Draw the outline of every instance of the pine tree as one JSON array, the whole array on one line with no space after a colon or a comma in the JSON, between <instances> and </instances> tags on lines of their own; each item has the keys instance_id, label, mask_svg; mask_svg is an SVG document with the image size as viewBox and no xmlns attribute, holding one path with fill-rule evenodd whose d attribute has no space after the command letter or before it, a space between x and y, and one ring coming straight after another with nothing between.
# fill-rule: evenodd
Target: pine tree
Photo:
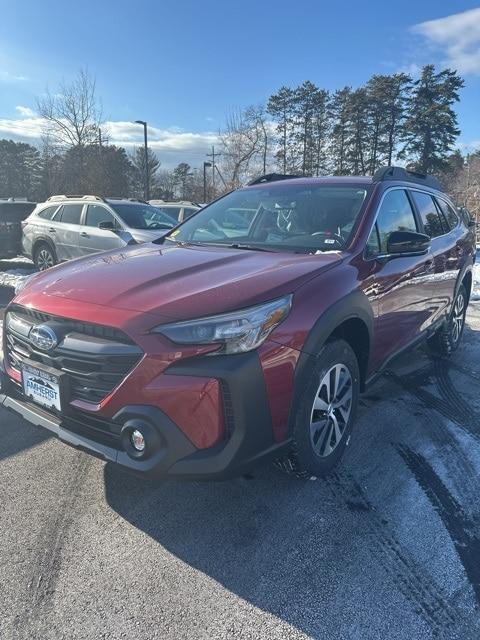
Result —
<instances>
[{"instance_id":1,"label":"pine tree","mask_svg":"<svg viewBox=\"0 0 480 640\"><path fill-rule=\"evenodd\" d=\"M400 155L412 163L416 169L425 173L439 171L445 168L448 156L451 152L456 139L460 133L457 124L457 117L451 106L460 100L458 92L464 85L464 81L455 71L447 69L435 74L435 65L426 65L422 70L421 77L413 83L413 90L408 104L407 115L403 128L403 136L404 146Z\"/></svg>"},{"instance_id":2,"label":"pine tree","mask_svg":"<svg viewBox=\"0 0 480 640\"><path fill-rule=\"evenodd\" d=\"M294 92L286 86L282 86L278 92L269 98L267 106L267 113L273 117L277 124L276 127L278 150L276 154L277 160L284 173L295 171L296 158L294 151L295 144L294 140L295 128L295 113Z\"/></svg>"}]
</instances>

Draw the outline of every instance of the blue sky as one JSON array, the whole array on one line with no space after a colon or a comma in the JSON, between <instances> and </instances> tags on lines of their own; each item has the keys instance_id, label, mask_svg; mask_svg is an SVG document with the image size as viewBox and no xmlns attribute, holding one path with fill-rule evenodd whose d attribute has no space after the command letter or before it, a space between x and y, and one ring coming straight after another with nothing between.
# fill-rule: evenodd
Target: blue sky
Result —
<instances>
[{"instance_id":1,"label":"blue sky","mask_svg":"<svg viewBox=\"0 0 480 640\"><path fill-rule=\"evenodd\" d=\"M49 87L53 92L63 78L68 82L82 66L95 75L111 140L128 146L141 143L142 130L130 122L141 119L148 120L152 145L165 166L183 160L200 165L228 110L261 102L283 84L294 85L308 79L331 90L347 85L358 86L375 73L391 73L401 69L416 72L420 66L429 62L458 68L467 81L458 110L462 132L460 144L480 146L480 3L464 1L429 0L390 3L378 0L364 2L284 1L243 0L237 3L226 0L141 1L84 1L77 3L54 0L0 0L0 136L35 141L40 124L35 114L35 97Z\"/></svg>"}]
</instances>

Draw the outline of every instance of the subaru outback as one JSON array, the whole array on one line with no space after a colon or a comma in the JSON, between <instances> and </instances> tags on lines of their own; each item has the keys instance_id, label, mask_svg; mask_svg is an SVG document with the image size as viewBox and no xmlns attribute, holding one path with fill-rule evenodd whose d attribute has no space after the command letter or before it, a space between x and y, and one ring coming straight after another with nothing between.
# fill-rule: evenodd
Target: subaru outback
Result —
<instances>
[{"instance_id":1,"label":"subaru outback","mask_svg":"<svg viewBox=\"0 0 480 640\"><path fill-rule=\"evenodd\" d=\"M47 428L64 441L138 473L177 477L223 477L244 472L261 460L274 459L304 478L327 474L340 459L351 436L359 395L382 371L394 356L426 339L435 352L447 356L460 345L471 288L475 248L472 228L462 219L436 179L387 166L371 177L340 177L258 180L213 202L157 241L79 259L34 276L6 309L3 337L4 363L1 403L33 424ZM49 385L47 395L39 380Z\"/></svg>"}]
</instances>

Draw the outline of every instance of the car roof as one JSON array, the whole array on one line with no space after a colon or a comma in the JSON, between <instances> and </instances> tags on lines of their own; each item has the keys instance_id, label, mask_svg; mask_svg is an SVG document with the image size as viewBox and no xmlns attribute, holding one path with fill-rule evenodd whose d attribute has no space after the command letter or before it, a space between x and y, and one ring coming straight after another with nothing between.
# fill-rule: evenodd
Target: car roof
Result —
<instances>
[{"instance_id":1,"label":"car roof","mask_svg":"<svg viewBox=\"0 0 480 640\"><path fill-rule=\"evenodd\" d=\"M371 176L326 176L324 177L300 177L256 184L246 186L247 189L254 188L279 188L293 184L302 186L329 185L370 185L374 182Z\"/></svg>"}]
</instances>

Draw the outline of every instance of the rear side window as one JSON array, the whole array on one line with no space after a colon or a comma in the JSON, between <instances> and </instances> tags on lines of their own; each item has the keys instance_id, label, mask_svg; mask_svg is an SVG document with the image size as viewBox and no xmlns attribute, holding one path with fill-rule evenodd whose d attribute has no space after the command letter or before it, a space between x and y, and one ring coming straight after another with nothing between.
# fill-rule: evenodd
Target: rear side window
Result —
<instances>
[{"instance_id":1,"label":"rear side window","mask_svg":"<svg viewBox=\"0 0 480 640\"><path fill-rule=\"evenodd\" d=\"M79 204L70 204L66 205L63 205L62 210L57 214L56 219L62 222L72 224L80 224L81 212L82 214L83 205Z\"/></svg>"},{"instance_id":2,"label":"rear side window","mask_svg":"<svg viewBox=\"0 0 480 640\"><path fill-rule=\"evenodd\" d=\"M397 189L388 192L385 196L379 209L376 223L367 244L367 255L386 254L387 250L388 239L391 233L395 231L417 231L417 226L414 214L409 200L404 190Z\"/></svg>"},{"instance_id":3,"label":"rear side window","mask_svg":"<svg viewBox=\"0 0 480 640\"><path fill-rule=\"evenodd\" d=\"M40 211L36 214L39 218L47 220L52 220L53 216L58 208L58 204L54 206L50 206Z\"/></svg>"},{"instance_id":4,"label":"rear side window","mask_svg":"<svg viewBox=\"0 0 480 640\"><path fill-rule=\"evenodd\" d=\"M179 219L181 208L179 207L156 207L158 208L165 213L177 220Z\"/></svg>"},{"instance_id":5,"label":"rear side window","mask_svg":"<svg viewBox=\"0 0 480 640\"><path fill-rule=\"evenodd\" d=\"M97 205L89 205L87 210L86 223L85 221L86 226L93 227L98 227L101 222L111 222L114 226L118 226L113 216L105 207Z\"/></svg>"},{"instance_id":6,"label":"rear side window","mask_svg":"<svg viewBox=\"0 0 480 640\"><path fill-rule=\"evenodd\" d=\"M458 224L458 217L456 213L453 208L442 199L438 198L436 201L448 225L449 230L454 229Z\"/></svg>"},{"instance_id":7,"label":"rear side window","mask_svg":"<svg viewBox=\"0 0 480 640\"><path fill-rule=\"evenodd\" d=\"M187 218L194 214L197 210L196 208L186 207L184 209L184 217Z\"/></svg>"},{"instance_id":8,"label":"rear side window","mask_svg":"<svg viewBox=\"0 0 480 640\"><path fill-rule=\"evenodd\" d=\"M434 238L443 235L447 230L443 228L442 222L434 201L432 197L428 194L416 191L410 191L421 218L425 232L430 238Z\"/></svg>"}]
</instances>

